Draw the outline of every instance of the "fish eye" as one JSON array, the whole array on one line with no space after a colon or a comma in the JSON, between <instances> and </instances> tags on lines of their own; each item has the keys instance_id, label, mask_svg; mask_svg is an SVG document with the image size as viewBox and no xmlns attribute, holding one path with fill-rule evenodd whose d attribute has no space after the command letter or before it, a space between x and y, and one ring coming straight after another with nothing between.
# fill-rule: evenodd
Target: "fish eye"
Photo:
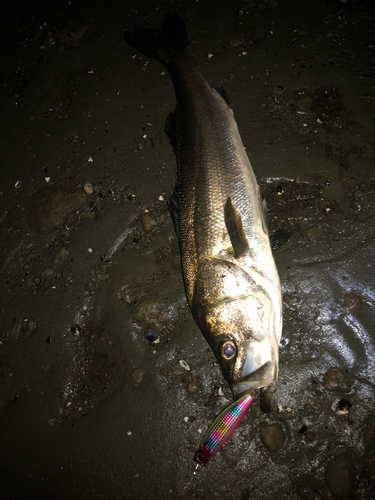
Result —
<instances>
[{"instance_id":1,"label":"fish eye","mask_svg":"<svg viewBox=\"0 0 375 500\"><path fill-rule=\"evenodd\" d=\"M237 349L235 343L231 340L225 340L222 344L220 349L220 353L221 357L225 360L229 360L233 359L236 355L237 353Z\"/></svg>"}]
</instances>

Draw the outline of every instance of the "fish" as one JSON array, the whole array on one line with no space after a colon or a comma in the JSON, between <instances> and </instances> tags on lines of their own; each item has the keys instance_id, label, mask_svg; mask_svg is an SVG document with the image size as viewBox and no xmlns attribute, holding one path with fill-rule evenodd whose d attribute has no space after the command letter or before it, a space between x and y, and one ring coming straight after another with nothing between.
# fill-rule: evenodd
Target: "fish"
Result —
<instances>
[{"instance_id":1,"label":"fish","mask_svg":"<svg viewBox=\"0 0 375 500\"><path fill-rule=\"evenodd\" d=\"M171 198L170 207L179 237L183 275L187 299L195 321L212 349L236 401L260 388L260 405L263 412L271 412L278 375L279 347L282 330L282 302L280 281L272 251L268 227L266 202L262 199L259 187L241 138L227 94L223 88L209 84L195 61L182 17L175 13L166 13L160 29L136 27L134 31L124 30L124 37L127 43L137 51L160 62L168 71L173 84L177 105L167 120L166 130L177 159L177 180L175 193Z\"/></svg>"},{"instance_id":2,"label":"fish","mask_svg":"<svg viewBox=\"0 0 375 500\"><path fill-rule=\"evenodd\" d=\"M227 407L218 415L209 428L204 436L200 445L193 459L199 465L204 465L216 455L216 454L223 446L235 430L241 421L254 398L254 394L246 394Z\"/></svg>"}]
</instances>

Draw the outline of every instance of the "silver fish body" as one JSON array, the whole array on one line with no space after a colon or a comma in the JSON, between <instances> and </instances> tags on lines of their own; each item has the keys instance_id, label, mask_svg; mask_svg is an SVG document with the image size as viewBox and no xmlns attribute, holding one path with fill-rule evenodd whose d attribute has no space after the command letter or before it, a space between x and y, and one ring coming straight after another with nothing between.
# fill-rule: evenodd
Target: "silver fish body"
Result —
<instances>
[{"instance_id":1,"label":"silver fish body","mask_svg":"<svg viewBox=\"0 0 375 500\"><path fill-rule=\"evenodd\" d=\"M267 225L266 204L262 201L258 184L243 145L233 113L222 89L217 90L208 84L193 58L183 22L177 14L166 14L161 30L149 30L137 28L134 34L124 31L125 40L133 47L147 55L157 58L169 71L175 90L177 105L170 128L177 160L179 231L183 272L188 301L196 322L210 345L236 398L252 392L258 388L263 388L262 409L270 412L278 373L278 350L282 328L282 305L280 281L272 253Z\"/></svg>"}]
</instances>

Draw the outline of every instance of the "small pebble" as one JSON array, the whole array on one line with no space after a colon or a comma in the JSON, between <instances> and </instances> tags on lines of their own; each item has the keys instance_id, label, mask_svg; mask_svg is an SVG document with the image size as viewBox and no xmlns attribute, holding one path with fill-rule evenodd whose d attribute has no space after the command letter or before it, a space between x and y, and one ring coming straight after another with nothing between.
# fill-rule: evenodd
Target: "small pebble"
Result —
<instances>
[{"instance_id":1,"label":"small pebble","mask_svg":"<svg viewBox=\"0 0 375 500\"><path fill-rule=\"evenodd\" d=\"M343 305L345 309L349 312L354 312L359 311L363 308L363 304L361 299L357 294L353 293L349 293L345 295L344 299L344 303Z\"/></svg>"},{"instance_id":2,"label":"small pebble","mask_svg":"<svg viewBox=\"0 0 375 500\"><path fill-rule=\"evenodd\" d=\"M309 241L313 243L315 243L318 239L319 237L322 233L322 229L318 226L311 226L307 231L306 236Z\"/></svg>"},{"instance_id":3,"label":"small pebble","mask_svg":"<svg viewBox=\"0 0 375 500\"><path fill-rule=\"evenodd\" d=\"M144 372L141 368L137 368L139 369L134 370L131 375L132 375L133 381L134 379L135 384L140 384L142 381L144 377Z\"/></svg>"},{"instance_id":4,"label":"small pebble","mask_svg":"<svg viewBox=\"0 0 375 500\"><path fill-rule=\"evenodd\" d=\"M102 261L98 263L98 267L100 271L104 273L108 271L112 268L112 261Z\"/></svg>"},{"instance_id":5,"label":"small pebble","mask_svg":"<svg viewBox=\"0 0 375 500\"><path fill-rule=\"evenodd\" d=\"M346 449L342 449L338 451L338 456L328 463L325 474L325 481L332 494L341 498L350 498L355 492L355 483L356 479L355 474L355 469L353 461Z\"/></svg>"},{"instance_id":6,"label":"small pebble","mask_svg":"<svg viewBox=\"0 0 375 500\"><path fill-rule=\"evenodd\" d=\"M93 194L94 190L93 185L89 182L88 182L84 185L84 189L86 193L90 195Z\"/></svg>"},{"instance_id":7,"label":"small pebble","mask_svg":"<svg viewBox=\"0 0 375 500\"><path fill-rule=\"evenodd\" d=\"M355 199L358 199L362 197L364 193L361 191L357 189L358 190L354 191L353 196Z\"/></svg>"},{"instance_id":8,"label":"small pebble","mask_svg":"<svg viewBox=\"0 0 375 500\"><path fill-rule=\"evenodd\" d=\"M147 233L151 232L153 229L159 226L159 222L153 218L150 214L146 213L145 212L142 216L142 223L144 231Z\"/></svg>"},{"instance_id":9,"label":"small pebble","mask_svg":"<svg viewBox=\"0 0 375 500\"><path fill-rule=\"evenodd\" d=\"M199 384L198 380L194 379L187 383L186 389L188 393L193 394L197 393L199 389Z\"/></svg>"},{"instance_id":10,"label":"small pebble","mask_svg":"<svg viewBox=\"0 0 375 500\"><path fill-rule=\"evenodd\" d=\"M95 281L90 281L84 285L84 289L88 292L94 292L98 287L97 283L93 282Z\"/></svg>"},{"instance_id":11,"label":"small pebble","mask_svg":"<svg viewBox=\"0 0 375 500\"><path fill-rule=\"evenodd\" d=\"M68 407L64 409L64 414L67 418L69 416L72 411L72 407Z\"/></svg>"},{"instance_id":12,"label":"small pebble","mask_svg":"<svg viewBox=\"0 0 375 500\"><path fill-rule=\"evenodd\" d=\"M168 321L167 313L168 313L166 305L162 299L150 296L149 296L144 298L137 304L134 307L131 314L134 321L145 328L149 327L160 333L162 332L164 324Z\"/></svg>"},{"instance_id":13,"label":"small pebble","mask_svg":"<svg viewBox=\"0 0 375 500\"><path fill-rule=\"evenodd\" d=\"M45 280L39 277L35 277L34 279L34 283L39 287L43 285L44 281Z\"/></svg>"},{"instance_id":14,"label":"small pebble","mask_svg":"<svg viewBox=\"0 0 375 500\"><path fill-rule=\"evenodd\" d=\"M260 437L262 442L267 449L271 452L276 452L282 449L284 445L285 441L285 435L281 424L277 423L275 424L268 425L260 428Z\"/></svg>"},{"instance_id":15,"label":"small pebble","mask_svg":"<svg viewBox=\"0 0 375 500\"><path fill-rule=\"evenodd\" d=\"M347 390L349 386L348 382L343 371L338 367L333 367L328 369L323 378L323 383L324 387L328 390L339 391L343 392Z\"/></svg>"},{"instance_id":16,"label":"small pebble","mask_svg":"<svg viewBox=\"0 0 375 500\"><path fill-rule=\"evenodd\" d=\"M175 376L186 375L186 370L178 364L179 365L175 365L172 370L172 374Z\"/></svg>"},{"instance_id":17,"label":"small pebble","mask_svg":"<svg viewBox=\"0 0 375 500\"><path fill-rule=\"evenodd\" d=\"M53 275L54 271L54 269L50 267L49 267L45 269L44 269L41 274L43 278L49 277Z\"/></svg>"},{"instance_id":18,"label":"small pebble","mask_svg":"<svg viewBox=\"0 0 375 500\"><path fill-rule=\"evenodd\" d=\"M158 339L159 335L160 334L150 327L147 327L143 334L146 339L150 342L154 342Z\"/></svg>"}]
</instances>

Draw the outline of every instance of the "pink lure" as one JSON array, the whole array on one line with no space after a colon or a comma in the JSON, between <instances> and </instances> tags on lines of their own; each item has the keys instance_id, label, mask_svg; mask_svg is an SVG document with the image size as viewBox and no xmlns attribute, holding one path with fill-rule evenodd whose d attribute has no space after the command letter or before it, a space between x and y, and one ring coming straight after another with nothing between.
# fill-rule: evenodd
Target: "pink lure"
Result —
<instances>
[{"instance_id":1,"label":"pink lure","mask_svg":"<svg viewBox=\"0 0 375 500\"><path fill-rule=\"evenodd\" d=\"M213 422L206 433L194 457L194 461L202 465L208 462L221 448L232 434L244 416L247 409L248 409L254 398L253 394L242 397L223 410L217 418Z\"/></svg>"}]
</instances>

